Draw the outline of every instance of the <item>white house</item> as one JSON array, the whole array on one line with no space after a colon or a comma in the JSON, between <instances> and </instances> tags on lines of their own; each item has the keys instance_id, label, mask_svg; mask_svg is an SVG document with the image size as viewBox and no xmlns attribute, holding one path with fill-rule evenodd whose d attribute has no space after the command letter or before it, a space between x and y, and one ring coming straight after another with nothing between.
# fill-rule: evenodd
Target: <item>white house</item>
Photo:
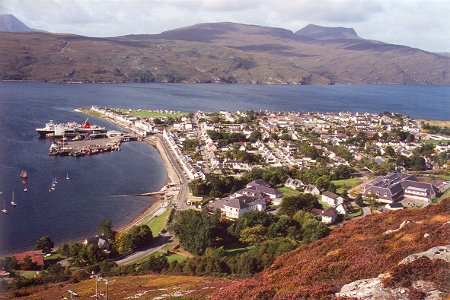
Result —
<instances>
[{"instance_id":1,"label":"white house","mask_svg":"<svg viewBox=\"0 0 450 300\"><path fill-rule=\"evenodd\" d=\"M321 196L321 201L331 206L335 207L342 203L343 203L344 199L341 197L331 192L325 191Z\"/></svg>"},{"instance_id":2,"label":"white house","mask_svg":"<svg viewBox=\"0 0 450 300\"><path fill-rule=\"evenodd\" d=\"M320 195L320 191L319 190L316 186L312 185L307 185L305 188L304 193L308 193L313 195L318 196Z\"/></svg>"},{"instance_id":3,"label":"white house","mask_svg":"<svg viewBox=\"0 0 450 300\"><path fill-rule=\"evenodd\" d=\"M222 212L227 218L232 219L237 219L243 216L245 212L255 210L259 211L263 211L266 209L266 205L264 199L258 198L249 197L244 195L245 196L239 196L234 198L228 197L223 199L224 201L222 209L221 207Z\"/></svg>"},{"instance_id":4,"label":"white house","mask_svg":"<svg viewBox=\"0 0 450 300\"><path fill-rule=\"evenodd\" d=\"M337 210L333 207L331 207L322 212L321 219L322 222L327 224L331 224L335 222L337 218L338 214Z\"/></svg>"}]
</instances>

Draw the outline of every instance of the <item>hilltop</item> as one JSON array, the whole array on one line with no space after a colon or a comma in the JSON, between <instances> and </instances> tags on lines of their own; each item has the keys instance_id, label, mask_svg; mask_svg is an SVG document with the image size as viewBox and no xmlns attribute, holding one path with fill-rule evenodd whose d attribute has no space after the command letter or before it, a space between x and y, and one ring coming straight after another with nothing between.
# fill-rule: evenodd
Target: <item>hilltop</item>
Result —
<instances>
[{"instance_id":1,"label":"hilltop","mask_svg":"<svg viewBox=\"0 0 450 300\"><path fill-rule=\"evenodd\" d=\"M5 54L0 57L0 79L5 80L24 80L66 82L165 82L220 83L317 84L352 83L440 84L450 84L450 78L447 71L450 67L450 57L408 47L363 39L351 28L335 28L309 25L295 33L287 29L224 22L199 24L155 34L144 34L105 38L97 38L66 34L56 34L36 32L24 33L2 32L0 50Z\"/></svg>"}]
</instances>

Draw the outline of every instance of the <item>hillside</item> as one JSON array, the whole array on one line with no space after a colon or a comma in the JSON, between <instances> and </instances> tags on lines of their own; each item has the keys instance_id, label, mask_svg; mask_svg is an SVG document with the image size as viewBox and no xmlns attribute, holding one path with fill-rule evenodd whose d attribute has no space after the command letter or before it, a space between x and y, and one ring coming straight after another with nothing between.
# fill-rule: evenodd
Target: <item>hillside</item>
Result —
<instances>
[{"instance_id":1,"label":"hillside","mask_svg":"<svg viewBox=\"0 0 450 300\"><path fill-rule=\"evenodd\" d=\"M357 280L375 278L382 273L391 272L385 281L388 286L397 285L403 287L407 286L408 281L413 282L425 278L429 281L434 282L435 288L449 293L448 282L450 275L449 263L438 260L433 263L423 258L418 266L411 263L402 268L397 266L401 260L412 254L428 250L433 247L450 244L450 199L446 199L439 205L428 207L422 210L407 210L372 216L348 223L341 227L335 228L329 236L311 244L302 246L297 249L278 258L271 267L254 278L245 280L232 284L210 297L211 300L220 299L326 299L332 298L345 285ZM388 230L397 230L405 220L412 221L399 230L388 234L383 234ZM370 297L366 299L372 299L377 297Z\"/></svg>"},{"instance_id":2,"label":"hillside","mask_svg":"<svg viewBox=\"0 0 450 300\"><path fill-rule=\"evenodd\" d=\"M370 216L347 223L343 226L334 228L329 236L308 245L304 245L293 251L279 257L271 267L253 278L232 281L222 278L151 275L117 277L111 278L109 299L122 299L126 298L153 299L164 294L183 296L187 299L203 299L207 297L211 300L234 299L238 300L251 299L331 299L339 291L353 294L363 287L365 283L378 279L379 274L386 273L381 281L386 285L386 290L397 288L406 297L420 295L425 288L436 294L438 290L450 293L448 286L450 251L432 249L422 255L446 258L447 262L440 259L431 260L413 255L436 247L450 244L450 197L437 205L433 205L421 210L407 210ZM20 299L58 299L70 289L77 291L83 300L94 293L94 280L87 280L79 283L50 285L45 287L41 286L20 291L26 296ZM419 288L410 288L417 282L422 282ZM12 292L0 294L7 298L12 296ZM375 299L374 295L370 294L366 299ZM387 299L384 294L377 299ZM403 259L404 265L398 265Z\"/></svg>"},{"instance_id":3,"label":"hillside","mask_svg":"<svg viewBox=\"0 0 450 300\"><path fill-rule=\"evenodd\" d=\"M412 48L362 39L350 28L330 28L310 25L294 33L286 29L230 23L210 23L190 26L152 35L134 35L106 38L95 38L66 34L35 33L0 33L0 51L5 54L0 57L0 79L5 80L26 80L68 82L179 82L202 83L220 82L227 83L279 83L302 84L365 83L428 84L449 84L450 57Z\"/></svg>"}]
</instances>

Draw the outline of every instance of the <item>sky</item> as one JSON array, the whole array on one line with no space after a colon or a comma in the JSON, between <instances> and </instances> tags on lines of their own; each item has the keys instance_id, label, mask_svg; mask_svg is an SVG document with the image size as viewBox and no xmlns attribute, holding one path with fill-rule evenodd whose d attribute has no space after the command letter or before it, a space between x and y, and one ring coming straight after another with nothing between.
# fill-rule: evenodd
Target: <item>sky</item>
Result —
<instances>
[{"instance_id":1,"label":"sky","mask_svg":"<svg viewBox=\"0 0 450 300\"><path fill-rule=\"evenodd\" d=\"M200 23L213 22L232 22L284 28L295 32L309 24L325 26L353 27L360 37L375 40L414 47L433 52L450 52L450 0L444 0L164 0L0 0L0 14L12 14L30 27L51 32L70 33L98 37L145 33L156 33Z\"/></svg>"}]
</instances>

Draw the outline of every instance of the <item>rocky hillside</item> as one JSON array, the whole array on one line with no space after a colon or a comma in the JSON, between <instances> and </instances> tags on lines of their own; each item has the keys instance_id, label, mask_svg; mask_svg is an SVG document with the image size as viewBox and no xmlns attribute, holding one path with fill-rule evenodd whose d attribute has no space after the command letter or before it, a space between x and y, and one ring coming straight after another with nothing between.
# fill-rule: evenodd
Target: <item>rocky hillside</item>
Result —
<instances>
[{"instance_id":1,"label":"rocky hillside","mask_svg":"<svg viewBox=\"0 0 450 300\"><path fill-rule=\"evenodd\" d=\"M301 246L296 250L279 257L271 267L254 278L241 281L230 285L210 297L211 300L220 299L331 299L338 296L365 299L422 299L426 296L430 299L437 299L450 293L448 282L450 275L449 247L431 248L450 245L450 198L440 204L420 210L407 210L371 216L348 223L341 227L335 228L329 236L312 244Z\"/></svg>"},{"instance_id":2,"label":"rocky hillside","mask_svg":"<svg viewBox=\"0 0 450 300\"><path fill-rule=\"evenodd\" d=\"M350 28L330 28L310 25L294 33L286 29L229 23L210 23L190 26L153 35L133 35L110 38L94 38L64 34L34 33L0 33L0 51L5 54L0 57L0 80L27 80L69 82L125 82L262 83L317 84L350 83L444 84L449 84L450 57L412 48L362 39Z\"/></svg>"}]
</instances>

